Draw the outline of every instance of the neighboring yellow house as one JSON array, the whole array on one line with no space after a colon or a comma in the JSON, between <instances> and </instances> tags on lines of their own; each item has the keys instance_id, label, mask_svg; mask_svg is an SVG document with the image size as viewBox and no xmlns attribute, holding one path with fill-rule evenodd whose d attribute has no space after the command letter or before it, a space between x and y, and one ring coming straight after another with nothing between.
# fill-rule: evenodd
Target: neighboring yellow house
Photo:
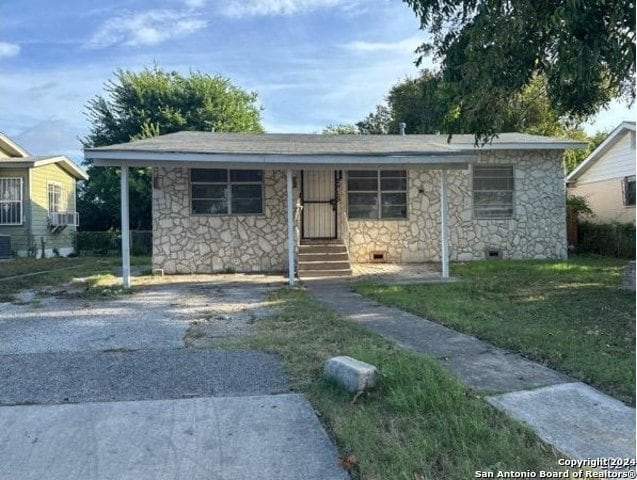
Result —
<instances>
[{"instance_id":1,"label":"neighboring yellow house","mask_svg":"<svg viewBox=\"0 0 637 480\"><path fill-rule=\"evenodd\" d=\"M43 252L48 257L58 254L64 256L74 252L74 238L79 219L76 208L76 180L87 180L88 176L84 170L76 165L67 156L33 156L5 135L0 132L0 259L14 255L23 256L31 255L41 257Z\"/></svg>"},{"instance_id":2,"label":"neighboring yellow house","mask_svg":"<svg viewBox=\"0 0 637 480\"><path fill-rule=\"evenodd\" d=\"M626 223L630 222L635 223L635 179L636 171L635 122L623 122L609 134L607 138L572 172L568 175L567 180L568 193L586 198L594 214L590 221L597 223L621 222Z\"/></svg>"}]
</instances>

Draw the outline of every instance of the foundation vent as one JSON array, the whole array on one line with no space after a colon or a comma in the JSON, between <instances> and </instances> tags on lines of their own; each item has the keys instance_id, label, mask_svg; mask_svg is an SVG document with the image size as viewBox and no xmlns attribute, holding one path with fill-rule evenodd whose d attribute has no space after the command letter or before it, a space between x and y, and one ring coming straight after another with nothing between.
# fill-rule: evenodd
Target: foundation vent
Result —
<instances>
[{"instance_id":1,"label":"foundation vent","mask_svg":"<svg viewBox=\"0 0 637 480\"><path fill-rule=\"evenodd\" d=\"M372 251L371 250L369 260L370 258L370 262L375 263L386 263L388 260L388 256L386 251Z\"/></svg>"},{"instance_id":2,"label":"foundation vent","mask_svg":"<svg viewBox=\"0 0 637 480\"><path fill-rule=\"evenodd\" d=\"M488 248L486 249L485 250L485 258L488 260L498 260L503 258L503 253L501 249L495 248Z\"/></svg>"}]
</instances>

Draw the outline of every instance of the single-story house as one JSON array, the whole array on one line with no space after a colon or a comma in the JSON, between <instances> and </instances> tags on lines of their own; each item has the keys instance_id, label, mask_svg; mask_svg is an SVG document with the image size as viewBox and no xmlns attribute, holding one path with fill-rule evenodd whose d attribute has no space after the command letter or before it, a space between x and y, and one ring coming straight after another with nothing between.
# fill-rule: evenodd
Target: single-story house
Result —
<instances>
[{"instance_id":1,"label":"single-story house","mask_svg":"<svg viewBox=\"0 0 637 480\"><path fill-rule=\"evenodd\" d=\"M12 255L25 256L52 256L56 253L60 255L68 255L74 251L75 232L79 222L79 216L76 210L76 181L89 179L86 172L65 156L32 156L23 148L4 134L0 133L0 257L8 257Z\"/></svg>"},{"instance_id":2,"label":"single-story house","mask_svg":"<svg viewBox=\"0 0 637 480\"><path fill-rule=\"evenodd\" d=\"M609 134L607 138L575 169L567 176L567 189L570 194L584 197L594 214L590 221L597 223L608 223L612 222L635 223L635 202L636 196L635 183L636 167L635 163L636 147L636 141L635 122L623 122Z\"/></svg>"},{"instance_id":3,"label":"single-story house","mask_svg":"<svg viewBox=\"0 0 637 480\"><path fill-rule=\"evenodd\" d=\"M448 276L448 260L468 260L495 257L518 259L566 258L564 149L584 147L581 143L555 138L505 132L484 146L476 146L473 135L454 135L449 144L445 135L328 135L306 134L239 134L200 132L179 132L149 139L85 150L85 157L99 166L122 167L123 229L127 229L127 179L129 167L153 167L153 267L168 273L288 271L293 284L295 268L302 276L347 274L350 262L413 262L442 261L443 276Z\"/></svg>"}]
</instances>

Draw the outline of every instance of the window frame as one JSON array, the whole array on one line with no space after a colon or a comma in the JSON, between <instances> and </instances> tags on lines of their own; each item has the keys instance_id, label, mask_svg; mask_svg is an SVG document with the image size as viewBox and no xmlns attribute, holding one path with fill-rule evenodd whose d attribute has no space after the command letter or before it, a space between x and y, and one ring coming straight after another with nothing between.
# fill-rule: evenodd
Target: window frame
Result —
<instances>
[{"instance_id":1,"label":"window frame","mask_svg":"<svg viewBox=\"0 0 637 480\"><path fill-rule=\"evenodd\" d=\"M265 170L261 169L241 169L219 168L190 168L188 174L190 203L189 207L191 216L231 216L252 215L259 216L265 214ZM217 213L195 213L193 210L193 185L225 185L226 189L226 211ZM261 192L260 198L261 204L261 208L259 212L236 213L232 211L232 185L259 185ZM197 181L193 182L192 177L193 170L215 170L226 171L226 182ZM261 181L232 181L232 171L252 171L261 173Z\"/></svg>"},{"instance_id":2,"label":"window frame","mask_svg":"<svg viewBox=\"0 0 637 480\"><path fill-rule=\"evenodd\" d=\"M516 215L516 188L515 167L511 164L480 164L478 165L472 165L471 176L471 183L472 215L475 220L488 220L503 221L515 219ZM511 192L511 213L505 216L490 216L479 213L477 209L486 210L484 206L477 206L475 200L476 192L482 193L487 192ZM476 169L510 169L510 177L501 177L504 178L509 178L511 182L511 190L505 189L476 190L475 185ZM477 177L480 178L489 178L487 177Z\"/></svg>"},{"instance_id":3,"label":"window frame","mask_svg":"<svg viewBox=\"0 0 637 480\"><path fill-rule=\"evenodd\" d=\"M15 204L19 205L19 222L1 222L2 216L0 212L0 225L5 226L22 226L24 223L24 179L21 177L0 177L0 184L4 183L8 184L12 181L18 181L19 185L19 200L5 200L0 194L0 210L4 204Z\"/></svg>"},{"instance_id":4,"label":"window frame","mask_svg":"<svg viewBox=\"0 0 637 480\"><path fill-rule=\"evenodd\" d=\"M629 184L631 183L635 184L636 177L634 176L627 176L623 178L622 183L622 191L623 205L627 207L635 207L635 198L632 199L632 203L629 203L628 192L629 194Z\"/></svg>"},{"instance_id":5,"label":"window frame","mask_svg":"<svg viewBox=\"0 0 637 480\"><path fill-rule=\"evenodd\" d=\"M404 221L409 219L409 170L405 169L395 169L389 170L372 169L368 170L347 170L347 192L347 217L348 221ZM377 209L377 217L373 218L353 217L350 216L350 200L349 202L350 193L373 193L377 195L376 207ZM405 216L397 217L383 217L382 208L382 198L383 194L393 194L392 193L405 194ZM376 182L376 190L357 190L350 192L349 183L351 173L362 172L375 172L375 177L358 177L370 179L375 178ZM381 172L395 171L404 172L404 177L386 177L389 178L400 179L404 178L405 182L405 190L382 190L382 179Z\"/></svg>"},{"instance_id":6,"label":"window frame","mask_svg":"<svg viewBox=\"0 0 637 480\"><path fill-rule=\"evenodd\" d=\"M63 207L65 202L64 201L64 186L60 182L52 181L47 181L47 197L48 201L47 208L48 213L63 213L67 211ZM54 210L51 209L51 198L52 192L51 191L51 187L59 188L58 201L58 209ZM52 194L55 195L55 192Z\"/></svg>"}]
</instances>

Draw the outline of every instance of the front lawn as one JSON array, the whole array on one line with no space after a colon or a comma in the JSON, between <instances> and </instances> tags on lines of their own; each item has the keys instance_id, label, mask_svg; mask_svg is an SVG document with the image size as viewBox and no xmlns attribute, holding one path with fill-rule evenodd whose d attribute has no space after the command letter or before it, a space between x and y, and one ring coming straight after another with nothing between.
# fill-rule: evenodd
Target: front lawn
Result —
<instances>
[{"instance_id":1,"label":"front lawn","mask_svg":"<svg viewBox=\"0 0 637 480\"><path fill-rule=\"evenodd\" d=\"M620 290L623 261L602 257L579 257L566 261L479 261L452 265L452 274L460 278L456 283L395 285L366 283L356 284L355 290L384 304L398 307L486 340L496 345L521 353L530 358L567 373L630 404L635 405L635 294Z\"/></svg>"},{"instance_id":2,"label":"front lawn","mask_svg":"<svg viewBox=\"0 0 637 480\"><path fill-rule=\"evenodd\" d=\"M337 443L342 456L356 464L351 472L353 479L464 480L475 477L475 471L515 470L520 471L559 470L553 450L542 443L527 429L486 404L480 397L466 388L434 359L404 349L380 337L320 306L301 290L284 288L276 294L272 301L281 311L270 318L256 322L254 337L229 343L224 346L260 348L280 355L286 370L291 374L294 388L309 398L322 421ZM377 366L381 373L379 384L369 393L352 402L352 398L321 378L324 360L335 355L349 355Z\"/></svg>"},{"instance_id":3,"label":"front lawn","mask_svg":"<svg viewBox=\"0 0 637 480\"><path fill-rule=\"evenodd\" d=\"M121 259L117 257L79 257L73 258L56 257L43 259L27 258L18 258L4 261L0 261L0 301L11 301L15 293L23 289L45 286L53 286L62 284L70 281L74 278L107 274L112 272L114 268L121 266ZM131 257L131 265L150 265L150 257Z\"/></svg>"}]
</instances>

